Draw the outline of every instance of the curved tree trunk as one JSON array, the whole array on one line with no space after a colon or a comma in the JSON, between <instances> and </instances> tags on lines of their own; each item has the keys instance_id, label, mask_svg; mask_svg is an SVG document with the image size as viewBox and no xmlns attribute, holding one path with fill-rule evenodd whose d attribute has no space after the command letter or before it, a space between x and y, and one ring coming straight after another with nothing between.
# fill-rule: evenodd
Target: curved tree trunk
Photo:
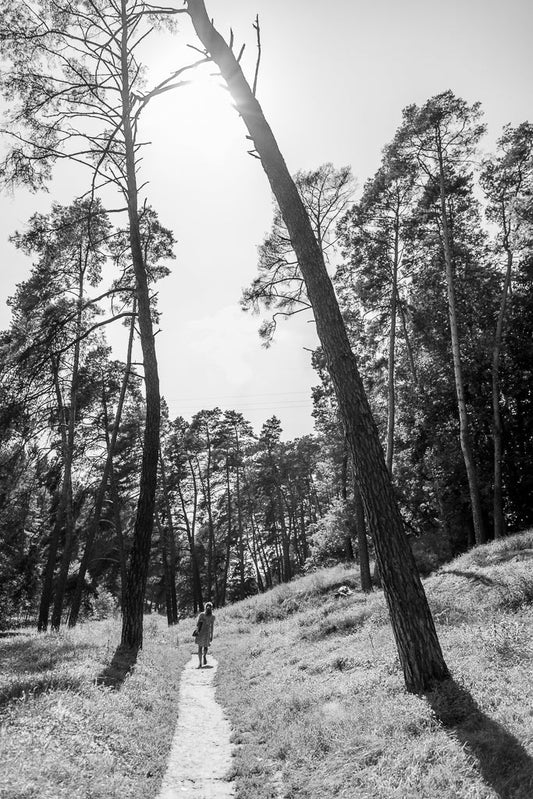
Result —
<instances>
[{"instance_id":1,"label":"curved tree trunk","mask_svg":"<svg viewBox=\"0 0 533 799\"><path fill-rule=\"evenodd\" d=\"M403 527L378 434L331 282L324 263L323 255L313 233L308 215L260 106L252 92L232 51L213 26L207 14L203 0L188 0L188 7L197 35L219 69L228 86L238 111L245 123L277 200L304 278L308 296L314 310L318 334L326 357L363 500L367 519L374 539L392 625L407 688L412 691L423 691L449 676L426 598Z\"/></svg>"}]
</instances>

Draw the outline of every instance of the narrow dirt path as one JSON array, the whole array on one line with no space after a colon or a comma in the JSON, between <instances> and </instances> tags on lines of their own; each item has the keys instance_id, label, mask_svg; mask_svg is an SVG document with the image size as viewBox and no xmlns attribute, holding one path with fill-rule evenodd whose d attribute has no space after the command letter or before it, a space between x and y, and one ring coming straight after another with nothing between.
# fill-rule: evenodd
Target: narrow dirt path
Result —
<instances>
[{"instance_id":1,"label":"narrow dirt path","mask_svg":"<svg viewBox=\"0 0 533 799\"><path fill-rule=\"evenodd\" d=\"M232 748L230 742L230 725L215 697L214 679L218 663L210 656L208 666L197 670L198 656L194 656L185 667L181 680L179 700L179 715L170 753L168 767L157 799L226 799L234 796L234 785L225 778L232 764Z\"/></svg>"}]
</instances>

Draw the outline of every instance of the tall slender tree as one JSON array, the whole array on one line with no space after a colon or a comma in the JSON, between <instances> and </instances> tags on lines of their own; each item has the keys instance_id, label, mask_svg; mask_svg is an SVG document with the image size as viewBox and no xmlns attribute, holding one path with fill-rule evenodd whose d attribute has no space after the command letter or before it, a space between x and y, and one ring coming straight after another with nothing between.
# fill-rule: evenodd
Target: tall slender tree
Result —
<instances>
[{"instance_id":1,"label":"tall slender tree","mask_svg":"<svg viewBox=\"0 0 533 799\"><path fill-rule=\"evenodd\" d=\"M507 126L498 142L498 152L496 156L484 161L481 177L481 184L488 202L487 218L497 226L496 254L502 253L505 259L505 268L492 350L492 396L494 457L493 500L494 538L501 538L505 531L502 476L503 444L501 410L500 364L508 302L512 284L513 269L530 242L533 219L532 209L533 175L533 124L524 123L515 128Z\"/></svg>"},{"instance_id":2,"label":"tall slender tree","mask_svg":"<svg viewBox=\"0 0 533 799\"><path fill-rule=\"evenodd\" d=\"M460 429L460 441L468 482L476 544L486 541L486 529L483 516L477 465L475 461L467 405L465 386L461 336L461 322L457 299L456 253L454 247L452 212L452 188L466 179L471 168L471 162L485 127L480 121L481 111L479 102L470 106L463 100L454 96L450 90L430 99L420 108L415 105L407 107L403 113L404 121L392 145L406 160L410 158L417 163L425 189L426 200L434 199L434 218L437 223L445 269L448 313L454 376Z\"/></svg>"}]
</instances>

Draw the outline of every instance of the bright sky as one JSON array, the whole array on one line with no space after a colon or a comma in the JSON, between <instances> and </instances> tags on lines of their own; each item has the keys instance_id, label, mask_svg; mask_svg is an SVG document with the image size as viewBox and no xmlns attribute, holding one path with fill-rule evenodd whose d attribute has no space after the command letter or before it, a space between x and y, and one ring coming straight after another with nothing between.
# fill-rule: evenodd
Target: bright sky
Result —
<instances>
[{"instance_id":1,"label":"bright sky","mask_svg":"<svg viewBox=\"0 0 533 799\"><path fill-rule=\"evenodd\" d=\"M254 16L259 13L263 51L257 94L291 171L311 169L329 160L337 167L350 164L360 185L377 170L382 147L392 138L406 104L419 103L448 88L469 102L481 100L489 130L487 148L492 148L505 123L517 124L531 116L533 72L530 37L533 29L533 4L526 0L413 0L206 0L208 11L223 34L233 27L237 50L246 41L244 65L251 80L255 62ZM161 332L157 336L162 391L173 415L189 417L197 410L216 406L240 410L258 431L263 421L274 413L281 418L285 437L290 438L312 431L310 388L318 381L310 365L310 350L317 344L310 315L280 323L274 345L265 351L256 332L261 320L240 311L240 292L255 276L256 250L272 221L272 203L269 186L259 161L248 155L244 127L217 81L200 78L195 86L188 86L155 101L147 111L141 135L154 143L144 154L143 171L148 199L178 240L171 276L160 283ZM24 192L1 198L0 238L3 266L0 288L0 325L8 325L9 315L4 303L18 281L26 279L30 265L6 240L10 233L22 226L34 210L47 211L53 199L67 203L85 187L71 184L62 174L51 187L50 195L31 196ZM159 36L146 52L150 84L196 56L183 45L196 43L188 18L180 16L179 36Z\"/></svg>"}]
</instances>

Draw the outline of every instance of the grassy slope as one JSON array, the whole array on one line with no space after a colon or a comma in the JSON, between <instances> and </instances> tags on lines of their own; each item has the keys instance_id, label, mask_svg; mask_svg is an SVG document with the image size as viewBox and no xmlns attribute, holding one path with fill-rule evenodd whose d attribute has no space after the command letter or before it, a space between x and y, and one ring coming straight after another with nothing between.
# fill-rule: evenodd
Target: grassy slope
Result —
<instances>
[{"instance_id":1,"label":"grassy slope","mask_svg":"<svg viewBox=\"0 0 533 799\"><path fill-rule=\"evenodd\" d=\"M531 799L533 795L533 559L533 531L472 550L425 581L445 656L455 680L428 698L406 694L382 595L362 596L355 572L339 567L311 575L220 612L214 654L219 658L218 695L230 715L238 748L235 770L238 797L323 799L336 796L348 799ZM357 590L347 598L334 598L335 587L349 584Z\"/></svg>"},{"instance_id":2,"label":"grassy slope","mask_svg":"<svg viewBox=\"0 0 533 799\"><path fill-rule=\"evenodd\" d=\"M145 629L145 645L132 672L117 689L96 683L111 662L121 633L118 622L92 622L58 634L24 633L0 639L0 796L4 799L115 799L149 799L158 793L176 722L179 676L183 665L190 657L190 648L175 647L176 632L167 631L165 619L148 617Z\"/></svg>"},{"instance_id":3,"label":"grassy slope","mask_svg":"<svg viewBox=\"0 0 533 799\"><path fill-rule=\"evenodd\" d=\"M422 698L405 693L382 594L361 595L355 573L337 566L218 612L214 653L220 662L218 695L231 717L237 751L234 768L238 797L260 799L279 797L374 799L531 799L533 795L533 725L532 532L473 550L425 582L443 647L456 681L441 694ZM150 799L158 793L176 721L179 675L192 653L191 622L181 624L182 645L178 648L164 618L148 618L145 630L145 646L133 671L117 689L98 685L98 678L110 665L120 633L118 622L96 622L56 635L23 634L0 638L0 796L4 799ZM334 598L334 589L344 583L356 590L347 598Z\"/></svg>"}]
</instances>

